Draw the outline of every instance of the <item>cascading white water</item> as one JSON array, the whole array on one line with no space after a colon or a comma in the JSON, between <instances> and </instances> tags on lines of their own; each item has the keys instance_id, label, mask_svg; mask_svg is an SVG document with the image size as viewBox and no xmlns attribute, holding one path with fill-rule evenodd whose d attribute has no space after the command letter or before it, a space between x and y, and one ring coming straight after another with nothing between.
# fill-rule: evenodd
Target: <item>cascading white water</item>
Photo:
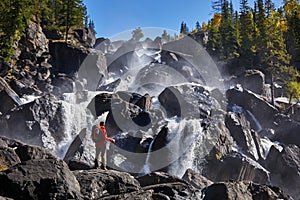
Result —
<instances>
[{"instance_id":1,"label":"cascading white water","mask_svg":"<svg viewBox=\"0 0 300 200\"><path fill-rule=\"evenodd\" d=\"M257 131L256 129L255 131L259 132L263 129L260 123L253 114L254 113L251 113L248 109L247 112L251 118L253 122L254 122L256 127L257 127Z\"/></svg>"},{"instance_id":2,"label":"cascading white water","mask_svg":"<svg viewBox=\"0 0 300 200\"><path fill-rule=\"evenodd\" d=\"M180 177L184 175L185 171L190 168L195 169L198 167L194 165L195 152L194 150L198 141L203 145L205 144L201 143L205 140L205 136L201 126L201 120L197 119L189 119L191 120L183 119L173 118L168 121L168 126L171 143L169 151L172 152L170 160L175 160L175 163L172 164L169 169L169 173ZM175 135L175 137L172 136Z\"/></svg>"},{"instance_id":3,"label":"cascading white water","mask_svg":"<svg viewBox=\"0 0 300 200\"><path fill-rule=\"evenodd\" d=\"M155 137L154 137L149 146L148 152L145 163L141 171L142 174L147 174L151 173L151 163L148 161L150 161L150 157L151 155L152 149L155 139Z\"/></svg>"},{"instance_id":4,"label":"cascading white water","mask_svg":"<svg viewBox=\"0 0 300 200\"><path fill-rule=\"evenodd\" d=\"M71 143L80 131L85 128L86 128L89 133L94 123L94 117L90 110L87 107L90 102L98 93L85 91L82 93L65 93L64 98L61 102L62 108L62 114L64 119L63 124L64 130L62 134L64 134L63 139L60 143L56 145L55 152L59 157L63 157L68 149ZM85 96L84 100L80 101L78 97L79 94Z\"/></svg>"}]
</instances>

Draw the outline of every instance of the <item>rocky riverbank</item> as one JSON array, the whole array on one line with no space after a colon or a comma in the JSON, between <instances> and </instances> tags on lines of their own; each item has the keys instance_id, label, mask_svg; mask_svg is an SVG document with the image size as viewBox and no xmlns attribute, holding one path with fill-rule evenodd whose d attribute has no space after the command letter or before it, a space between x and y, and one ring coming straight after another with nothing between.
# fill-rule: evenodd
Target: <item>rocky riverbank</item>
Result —
<instances>
[{"instance_id":1,"label":"rocky riverbank","mask_svg":"<svg viewBox=\"0 0 300 200\"><path fill-rule=\"evenodd\" d=\"M182 178L170 175L163 172L156 172L143 176L135 177L125 172L110 170L93 169L84 163L76 161L69 162L69 165L48 150L40 147L27 145L18 141L0 137L0 195L2 199L104 199L108 200L123 199L147 199L151 200L170 199L239 199L292 199L278 188L271 186L261 185L251 182L236 181L214 183L197 173L188 169Z\"/></svg>"}]
</instances>

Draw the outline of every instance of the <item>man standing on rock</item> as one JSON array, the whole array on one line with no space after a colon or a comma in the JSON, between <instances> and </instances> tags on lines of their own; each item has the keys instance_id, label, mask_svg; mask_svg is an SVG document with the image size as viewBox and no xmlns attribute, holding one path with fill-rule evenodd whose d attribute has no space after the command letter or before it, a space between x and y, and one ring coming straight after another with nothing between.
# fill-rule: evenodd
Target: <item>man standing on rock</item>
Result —
<instances>
[{"instance_id":1,"label":"man standing on rock","mask_svg":"<svg viewBox=\"0 0 300 200\"><path fill-rule=\"evenodd\" d=\"M97 125L93 128L92 139L94 141L96 149L95 160L95 168L99 168L99 161L101 162L101 166L100 168L106 170L107 159L106 156L106 142L108 141L114 143L115 143L115 140L113 138L109 138L107 135L106 129L102 120L99 125ZM100 156L100 161L99 159Z\"/></svg>"}]
</instances>

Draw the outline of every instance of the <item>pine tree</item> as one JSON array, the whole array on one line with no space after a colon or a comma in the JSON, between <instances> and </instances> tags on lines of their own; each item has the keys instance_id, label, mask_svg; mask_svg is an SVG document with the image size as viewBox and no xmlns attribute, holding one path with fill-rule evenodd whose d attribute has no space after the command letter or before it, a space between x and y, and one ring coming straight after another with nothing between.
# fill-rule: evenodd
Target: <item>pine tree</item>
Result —
<instances>
[{"instance_id":1,"label":"pine tree","mask_svg":"<svg viewBox=\"0 0 300 200\"><path fill-rule=\"evenodd\" d=\"M287 51L283 34L284 29L281 22L283 18L278 12L272 11L268 18L267 19L267 36L268 34L267 40L267 44L264 58L263 62L268 66L267 70L271 72L272 80L271 78L272 98L272 102L274 105L274 83L272 83L278 79L282 80L284 83L286 80L286 76L282 76L282 69L290 64L290 58L291 58Z\"/></svg>"},{"instance_id":2,"label":"pine tree","mask_svg":"<svg viewBox=\"0 0 300 200\"><path fill-rule=\"evenodd\" d=\"M272 11L276 10L275 9L274 2L273 4L272 0L267 0L265 1L265 5L266 13L267 17L269 17Z\"/></svg>"},{"instance_id":3,"label":"pine tree","mask_svg":"<svg viewBox=\"0 0 300 200\"><path fill-rule=\"evenodd\" d=\"M225 0L212 0L212 8L215 14L221 14L223 5Z\"/></svg>"},{"instance_id":4,"label":"pine tree","mask_svg":"<svg viewBox=\"0 0 300 200\"><path fill-rule=\"evenodd\" d=\"M169 42L171 38L169 34L168 34L166 30L164 30L162 34L162 40L165 42Z\"/></svg>"},{"instance_id":5,"label":"pine tree","mask_svg":"<svg viewBox=\"0 0 300 200\"><path fill-rule=\"evenodd\" d=\"M257 33L255 37L254 41L256 48L256 61L254 64L262 67L264 64L262 60L264 60L266 55L267 37L266 30L267 26L266 13L263 0L257 0L257 2L255 2L257 6L255 18L255 25L257 29Z\"/></svg>"},{"instance_id":6,"label":"pine tree","mask_svg":"<svg viewBox=\"0 0 300 200\"><path fill-rule=\"evenodd\" d=\"M266 9L265 11L263 0L257 0L258 13L257 16L256 24L259 31L260 39L262 41L264 41L266 37Z\"/></svg>"},{"instance_id":7,"label":"pine tree","mask_svg":"<svg viewBox=\"0 0 300 200\"><path fill-rule=\"evenodd\" d=\"M145 36L144 35L142 32L142 29L139 27L137 28L136 29L132 31L132 39L136 41L138 41Z\"/></svg>"},{"instance_id":8,"label":"pine tree","mask_svg":"<svg viewBox=\"0 0 300 200\"><path fill-rule=\"evenodd\" d=\"M4 57L6 60L10 60L14 53L13 48L14 43L20 39L23 34L28 22L31 17L31 13L33 8L33 1L25 0L21 1L17 0L12 0L8 1L1 1L0 5L2 10L0 17L0 55Z\"/></svg>"},{"instance_id":9,"label":"pine tree","mask_svg":"<svg viewBox=\"0 0 300 200\"><path fill-rule=\"evenodd\" d=\"M88 28L91 30L94 35L96 35L95 26L94 21L92 20L90 20L88 24Z\"/></svg>"},{"instance_id":10,"label":"pine tree","mask_svg":"<svg viewBox=\"0 0 300 200\"><path fill-rule=\"evenodd\" d=\"M214 14L214 16L209 22L207 28L208 34L208 38L207 47L208 51L216 55L220 55L220 51L222 47L220 31L219 30L221 19L222 18L220 14Z\"/></svg>"},{"instance_id":11,"label":"pine tree","mask_svg":"<svg viewBox=\"0 0 300 200\"><path fill-rule=\"evenodd\" d=\"M41 24L42 28L48 30L66 30L66 36L70 28L74 27L78 27L82 28L87 14L86 12L86 8L81 0L67 0L67 2L60 0L9 0L7 1L1 1L0 4L1 9L0 22L0 56L4 56L8 61L14 53L13 50L13 45L24 35L24 31L30 20L34 21Z\"/></svg>"},{"instance_id":12,"label":"pine tree","mask_svg":"<svg viewBox=\"0 0 300 200\"><path fill-rule=\"evenodd\" d=\"M291 61L294 66L299 70L300 68L299 62L296 61L299 59L299 54L298 56L295 50L300 49L300 4L298 1L292 0L286 0L284 6L284 13L287 23L286 22L287 27L287 31L285 35L287 46L289 52L292 56L292 60Z\"/></svg>"},{"instance_id":13,"label":"pine tree","mask_svg":"<svg viewBox=\"0 0 300 200\"><path fill-rule=\"evenodd\" d=\"M248 0L241 0L240 15L240 26L243 27L240 31L241 40L241 44L240 53L242 63L247 67L251 67L253 64L253 62L255 54L255 48L253 38L254 40L253 30L255 29L253 17L253 13L248 5Z\"/></svg>"},{"instance_id":14,"label":"pine tree","mask_svg":"<svg viewBox=\"0 0 300 200\"><path fill-rule=\"evenodd\" d=\"M187 26L186 23L182 22L181 25L180 32L181 36L187 35L187 34L189 31Z\"/></svg>"},{"instance_id":15,"label":"pine tree","mask_svg":"<svg viewBox=\"0 0 300 200\"><path fill-rule=\"evenodd\" d=\"M201 28L199 21L197 21L196 24L195 28L197 29L195 30L200 30Z\"/></svg>"},{"instance_id":16,"label":"pine tree","mask_svg":"<svg viewBox=\"0 0 300 200\"><path fill-rule=\"evenodd\" d=\"M235 30L233 16L233 8L232 3L228 4L230 3L226 0L223 5L222 10L222 19L221 19L219 31L220 31L221 41L222 45L221 50L221 56L224 60L225 59L233 57L236 53L236 49L237 49L236 45L235 34L234 36Z\"/></svg>"},{"instance_id":17,"label":"pine tree","mask_svg":"<svg viewBox=\"0 0 300 200\"><path fill-rule=\"evenodd\" d=\"M234 18L233 17L234 29L234 41L235 47L234 56L236 57L240 57L240 51L241 43L240 26L239 16L238 11L235 11Z\"/></svg>"}]
</instances>

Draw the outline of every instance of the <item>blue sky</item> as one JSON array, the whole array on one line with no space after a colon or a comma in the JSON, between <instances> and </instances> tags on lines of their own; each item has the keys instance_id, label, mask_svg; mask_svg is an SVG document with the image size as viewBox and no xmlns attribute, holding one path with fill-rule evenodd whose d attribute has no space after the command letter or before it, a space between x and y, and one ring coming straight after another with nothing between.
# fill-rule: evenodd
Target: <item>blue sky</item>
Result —
<instances>
[{"instance_id":1,"label":"blue sky","mask_svg":"<svg viewBox=\"0 0 300 200\"><path fill-rule=\"evenodd\" d=\"M203 22L207 22L212 16L211 0L187 0L185 1L181 0L179 1L169 0L98 0L84 0L84 2L87 7L89 16L95 23L97 33L97 37L105 37L110 38L114 35L140 27L158 27L163 29L179 31L181 22L184 21L190 29L194 29L196 21ZM239 0L233 0L234 8L239 9ZM280 6L283 0L273 0L276 6ZM252 6L253 0L248 1Z\"/></svg>"}]
</instances>

